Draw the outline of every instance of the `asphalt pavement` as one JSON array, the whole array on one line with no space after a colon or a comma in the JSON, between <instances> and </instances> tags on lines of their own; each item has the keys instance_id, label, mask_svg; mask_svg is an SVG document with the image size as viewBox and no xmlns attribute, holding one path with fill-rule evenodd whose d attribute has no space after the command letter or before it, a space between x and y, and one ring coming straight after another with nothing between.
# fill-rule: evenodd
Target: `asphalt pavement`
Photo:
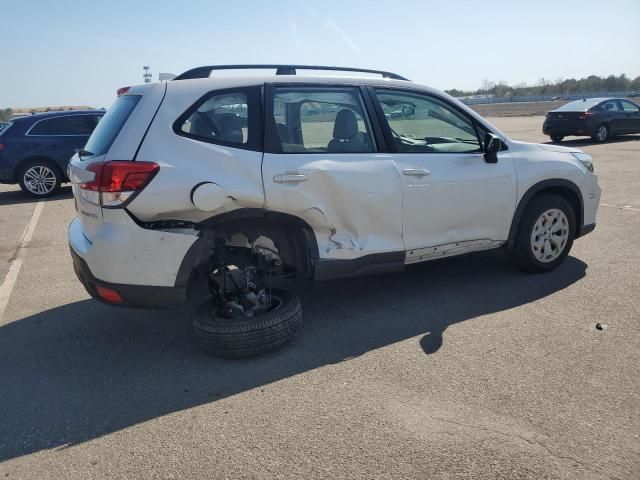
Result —
<instances>
[{"instance_id":1,"label":"asphalt pavement","mask_svg":"<svg viewBox=\"0 0 640 480\"><path fill-rule=\"evenodd\" d=\"M318 284L303 297L304 331L292 346L274 354L243 361L216 359L196 349L190 329L191 310L157 312L112 308L90 299L74 275L66 241L66 227L75 214L70 189L40 204L23 196L16 187L0 186L0 278L7 305L0 305L0 478L19 479L163 478L239 478L596 479L638 479L640 470L640 134L597 145L579 139L566 142L592 154L603 191L596 232L576 241L570 256L556 271L538 276L515 271L500 250L416 265L403 273ZM515 139L543 142L541 117L490 119Z\"/></svg>"}]
</instances>

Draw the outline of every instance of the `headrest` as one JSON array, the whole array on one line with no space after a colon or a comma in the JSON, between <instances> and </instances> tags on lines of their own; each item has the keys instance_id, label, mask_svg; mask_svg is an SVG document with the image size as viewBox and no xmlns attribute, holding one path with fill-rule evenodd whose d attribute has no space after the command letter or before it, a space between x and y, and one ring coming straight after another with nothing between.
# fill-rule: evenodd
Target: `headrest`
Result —
<instances>
[{"instance_id":1,"label":"headrest","mask_svg":"<svg viewBox=\"0 0 640 480\"><path fill-rule=\"evenodd\" d=\"M235 114L223 114L219 120L218 123L222 132L227 132L239 130L242 130L242 123L239 117Z\"/></svg>"},{"instance_id":2,"label":"headrest","mask_svg":"<svg viewBox=\"0 0 640 480\"><path fill-rule=\"evenodd\" d=\"M343 140L349 140L355 137L358 131L357 119L353 111L347 109L343 109L337 114L334 125L333 136L334 139Z\"/></svg>"}]
</instances>

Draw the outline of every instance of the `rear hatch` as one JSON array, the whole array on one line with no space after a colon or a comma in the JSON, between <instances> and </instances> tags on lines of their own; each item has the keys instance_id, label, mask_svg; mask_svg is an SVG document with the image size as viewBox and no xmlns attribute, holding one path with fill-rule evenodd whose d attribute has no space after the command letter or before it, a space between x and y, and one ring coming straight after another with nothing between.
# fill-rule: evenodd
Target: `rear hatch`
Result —
<instances>
[{"instance_id":1,"label":"rear hatch","mask_svg":"<svg viewBox=\"0 0 640 480\"><path fill-rule=\"evenodd\" d=\"M77 213L82 224L85 237L91 241L103 220L104 195L101 191L100 178L104 165L108 162L122 163L135 161L137 151L148 127L161 103L166 89L166 83L143 85L131 88L119 96L100 121L82 151L75 154L70 161L68 175L72 185ZM114 208L112 204L109 208Z\"/></svg>"}]
</instances>

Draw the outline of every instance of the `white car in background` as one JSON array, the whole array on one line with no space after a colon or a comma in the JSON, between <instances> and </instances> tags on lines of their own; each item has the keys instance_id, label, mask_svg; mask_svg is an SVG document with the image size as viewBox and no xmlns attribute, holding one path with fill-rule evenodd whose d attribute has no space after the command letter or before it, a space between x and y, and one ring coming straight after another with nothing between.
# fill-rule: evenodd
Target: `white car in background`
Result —
<instances>
[{"instance_id":1,"label":"white car in background","mask_svg":"<svg viewBox=\"0 0 640 480\"><path fill-rule=\"evenodd\" d=\"M279 286L281 277L322 280L401 270L409 264L476 251L504 247L518 267L535 273L555 269L568 254L575 239L593 230L601 191L589 156L577 149L519 142L508 138L472 110L450 96L385 71L273 65L200 66L167 82L123 88L82 151L73 157L70 168L78 214L69 227L69 240L76 273L92 296L109 304L153 308L180 304L194 284L205 281L211 290L211 314L198 316L193 323L199 342L212 353L231 356L248 356L272 350L291 341L301 325L301 304L293 290ZM277 69L276 75L215 76L220 69ZM355 72L357 76L298 76L297 69Z\"/></svg>"}]
</instances>

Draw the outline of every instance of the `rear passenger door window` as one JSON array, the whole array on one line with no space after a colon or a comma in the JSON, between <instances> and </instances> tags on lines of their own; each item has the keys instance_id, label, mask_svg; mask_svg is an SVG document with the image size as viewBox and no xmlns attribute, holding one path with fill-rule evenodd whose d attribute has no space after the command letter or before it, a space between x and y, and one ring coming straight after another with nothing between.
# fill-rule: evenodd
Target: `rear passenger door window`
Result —
<instances>
[{"instance_id":1,"label":"rear passenger door window","mask_svg":"<svg viewBox=\"0 0 640 480\"><path fill-rule=\"evenodd\" d=\"M620 108L617 100L609 100L611 101L607 101L602 104L601 105L602 110L606 112L607 111L618 111L622 110Z\"/></svg>"},{"instance_id":2,"label":"rear passenger door window","mask_svg":"<svg viewBox=\"0 0 640 480\"><path fill-rule=\"evenodd\" d=\"M217 91L212 92L204 96L174 123L174 131L179 135L205 142L246 149L257 150L261 149L260 106L260 92L256 87L244 89Z\"/></svg>"},{"instance_id":3,"label":"rear passenger door window","mask_svg":"<svg viewBox=\"0 0 640 480\"><path fill-rule=\"evenodd\" d=\"M370 153L377 151L370 124L360 90L355 87L313 87L275 87L273 95L273 119L281 153Z\"/></svg>"}]
</instances>

